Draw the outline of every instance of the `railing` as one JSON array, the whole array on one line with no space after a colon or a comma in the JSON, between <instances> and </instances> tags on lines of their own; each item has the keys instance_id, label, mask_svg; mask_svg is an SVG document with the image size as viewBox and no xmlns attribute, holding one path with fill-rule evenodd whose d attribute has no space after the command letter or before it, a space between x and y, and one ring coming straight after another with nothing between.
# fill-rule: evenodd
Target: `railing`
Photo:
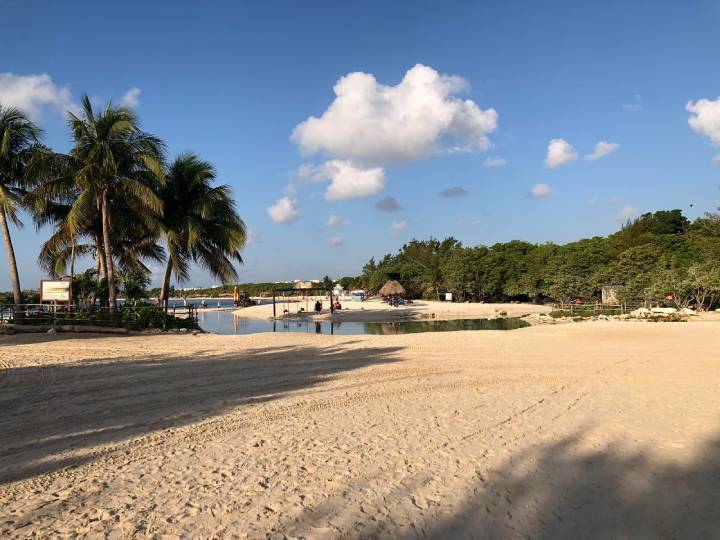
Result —
<instances>
[{"instance_id":1,"label":"railing","mask_svg":"<svg viewBox=\"0 0 720 540\"><path fill-rule=\"evenodd\" d=\"M120 305L115 313L111 313L109 307L57 304L0 304L0 324L13 323L27 325L74 325L118 327L129 327L140 326L144 328L165 328L172 319L189 320L196 325L198 320L196 306L176 306L165 308L161 306L138 306Z\"/></svg>"},{"instance_id":2,"label":"railing","mask_svg":"<svg viewBox=\"0 0 720 540\"><path fill-rule=\"evenodd\" d=\"M553 305L554 309L568 312L572 315L616 315L625 314L637 309L641 305L615 304L589 303L557 303Z\"/></svg>"}]
</instances>

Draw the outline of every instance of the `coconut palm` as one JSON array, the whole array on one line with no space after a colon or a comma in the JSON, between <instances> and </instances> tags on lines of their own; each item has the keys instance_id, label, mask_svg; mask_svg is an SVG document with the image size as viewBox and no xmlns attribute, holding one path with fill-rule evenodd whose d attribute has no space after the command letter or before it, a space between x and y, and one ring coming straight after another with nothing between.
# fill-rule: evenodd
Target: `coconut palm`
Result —
<instances>
[{"instance_id":1,"label":"coconut palm","mask_svg":"<svg viewBox=\"0 0 720 540\"><path fill-rule=\"evenodd\" d=\"M213 186L216 174L212 165L192 154L180 154L169 167L165 182L160 191L165 210L161 220L162 233L165 238L168 257L160 298L167 307L170 280L173 273L178 281L188 280L190 263L195 262L206 268L212 276L225 283L238 277L232 261L242 264L241 250L246 242L246 226L237 213L227 185Z\"/></svg>"},{"instance_id":2,"label":"coconut palm","mask_svg":"<svg viewBox=\"0 0 720 540\"><path fill-rule=\"evenodd\" d=\"M38 146L41 131L21 110L11 107L4 107L0 103L0 224L9 261L14 303L18 306L22 301L20 282L15 255L8 222L13 223L16 227L21 227L22 223L17 213L22 205L26 186L26 169L34 151Z\"/></svg>"},{"instance_id":3,"label":"coconut palm","mask_svg":"<svg viewBox=\"0 0 720 540\"><path fill-rule=\"evenodd\" d=\"M163 158L163 143L156 137L142 131L136 114L130 109L109 104L100 112L95 113L88 97L83 96L81 116L69 113L69 122L75 145L68 156L50 156L38 161L36 174L45 178L33 195L34 205L47 213L49 201L58 201L66 206L64 210L56 208L54 213L47 219L54 220L58 227L47 252L41 256L61 257L70 248L74 256L79 247L76 242L79 237L86 236L92 240L101 276L107 279L110 311L116 311L116 281L115 260L135 256L138 250L123 250L122 246L138 246L136 231L140 228L157 231L152 222L161 216L163 208L158 192L158 185L164 181ZM151 240L150 251L157 251Z\"/></svg>"}]
</instances>

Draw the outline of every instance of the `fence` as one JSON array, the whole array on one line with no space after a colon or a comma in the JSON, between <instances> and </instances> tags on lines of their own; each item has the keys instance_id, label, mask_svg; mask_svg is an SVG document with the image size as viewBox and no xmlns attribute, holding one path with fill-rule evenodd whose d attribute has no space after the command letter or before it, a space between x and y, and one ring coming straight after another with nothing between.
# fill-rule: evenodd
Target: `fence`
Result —
<instances>
[{"instance_id":1,"label":"fence","mask_svg":"<svg viewBox=\"0 0 720 540\"><path fill-rule=\"evenodd\" d=\"M616 304L586 303L560 303L552 305L554 309L568 312L572 315L584 316L597 315L618 315L628 313L642 306L638 305Z\"/></svg>"},{"instance_id":2,"label":"fence","mask_svg":"<svg viewBox=\"0 0 720 540\"><path fill-rule=\"evenodd\" d=\"M14 323L28 325L72 325L120 327L143 327L166 328L169 320L185 320L190 323L197 324L198 319L196 306L176 306L165 308L161 306L119 306L116 313L111 313L109 307L89 306L69 306L65 304L0 304L0 324Z\"/></svg>"}]
</instances>

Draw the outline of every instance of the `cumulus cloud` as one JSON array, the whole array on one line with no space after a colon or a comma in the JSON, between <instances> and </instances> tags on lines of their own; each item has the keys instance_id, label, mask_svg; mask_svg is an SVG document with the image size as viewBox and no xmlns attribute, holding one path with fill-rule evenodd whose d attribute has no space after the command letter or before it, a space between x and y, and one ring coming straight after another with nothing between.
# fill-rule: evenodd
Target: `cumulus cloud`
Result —
<instances>
[{"instance_id":1,"label":"cumulus cloud","mask_svg":"<svg viewBox=\"0 0 720 540\"><path fill-rule=\"evenodd\" d=\"M304 165L299 168L299 175L317 182L331 181L325 193L325 198L329 200L337 200L367 197L376 193L384 187L385 177L383 169L378 167L364 169L354 166L349 160L332 160L319 165Z\"/></svg>"},{"instance_id":2,"label":"cumulus cloud","mask_svg":"<svg viewBox=\"0 0 720 540\"><path fill-rule=\"evenodd\" d=\"M593 152L585 155L585 160L595 160L614 152L618 149L620 145L616 143L612 143L605 141L601 141L596 144Z\"/></svg>"},{"instance_id":3,"label":"cumulus cloud","mask_svg":"<svg viewBox=\"0 0 720 540\"><path fill-rule=\"evenodd\" d=\"M36 120L40 117L45 107L53 108L62 113L78 110L72 99L69 87L56 85L48 74L17 75L12 73L0 73L0 102L5 106L16 107L24 111Z\"/></svg>"},{"instance_id":4,"label":"cumulus cloud","mask_svg":"<svg viewBox=\"0 0 720 540\"><path fill-rule=\"evenodd\" d=\"M335 236L336 237L331 237L327 239L327 243L332 246L337 247L342 246L344 243L344 238Z\"/></svg>"},{"instance_id":5,"label":"cumulus cloud","mask_svg":"<svg viewBox=\"0 0 720 540\"><path fill-rule=\"evenodd\" d=\"M463 197L468 195L468 191L463 188L459 186L456 186L442 191L438 194L440 198L444 198Z\"/></svg>"},{"instance_id":6,"label":"cumulus cloud","mask_svg":"<svg viewBox=\"0 0 720 540\"><path fill-rule=\"evenodd\" d=\"M714 145L720 145L720 96L715 101L704 98L694 103L691 101L687 103L686 110L691 113L688 123L693 130L709 138L710 142Z\"/></svg>"},{"instance_id":7,"label":"cumulus cloud","mask_svg":"<svg viewBox=\"0 0 720 540\"><path fill-rule=\"evenodd\" d=\"M297 206L296 200L289 196L285 196L276 201L276 203L268 208L267 212L272 221L279 224L290 224L299 218L301 213Z\"/></svg>"},{"instance_id":8,"label":"cumulus cloud","mask_svg":"<svg viewBox=\"0 0 720 540\"><path fill-rule=\"evenodd\" d=\"M141 88L133 87L127 91L121 99L120 104L125 107L136 108L139 104L139 96L141 92Z\"/></svg>"},{"instance_id":9,"label":"cumulus cloud","mask_svg":"<svg viewBox=\"0 0 720 540\"><path fill-rule=\"evenodd\" d=\"M375 207L378 211L385 212L393 212L397 211L401 209L401 207L395 198L390 196L386 196L375 203Z\"/></svg>"},{"instance_id":10,"label":"cumulus cloud","mask_svg":"<svg viewBox=\"0 0 720 540\"><path fill-rule=\"evenodd\" d=\"M500 167L506 165L507 161L501 157L488 157L483 161L483 166L488 167Z\"/></svg>"},{"instance_id":11,"label":"cumulus cloud","mask_svg":"<svg viewBox=\"0 0 720 540\"><path fill-rule=\"evenodd\" d=\"M624 206L616 215L616 219L624 221L636 216L640 213L637 208L632 206Z\"/></svg>"},{"instance_id":12,"label":"cumulus cloud","mask_svg":"<svg viewBox=\"0 0 720 540\"><path fill-rule=\"evenodd\" d=\"M349 221L335 215L331 214L328 219L327 226L331 228L337 228L345 226L349 224Z\"/></svg>"},{"instance_id":13,"label":"cumulus cloud","mask_svg":"<svg viewBox=\"0 0 720 540\"><path fill-rule=\"evenodd\" d=\"M403 220L402 221L398 221L391 223L390 228L391 232L399 232L403 230L407 229L408 225L407 221Z\"/></svg>"},{"instance_id":14,"label":"cumulus cloud","mask_svg":"<svg viewBox=\"0 0 720 540\"><path fill-rule=\"evenodd\" d=\"M551 195L552 191L549 185L542 183L533 186L530 193L531 197L535 199L541 198Z\"/></svg>"},{"instance_id":15,"label":"cumulus cloud","mask_svg":"<svg viewBox=\"0 0 720 540\"><path fill-rule=\"evenodd\" d=\"M578 156L573 146L566 142L564 139L556 138L549 142L545 164L546 168L554 168L567 163L577 160Z\"/></svg>"},{"instance_id":16,"label":"cumulus cloud","mask_svg":"<svg viewBox=\"0 0 720 540\"><path fill-rule=\"evenodd\" d=\"M427 156L440 150L447 141L460 146L484 149L490 146L489 136L497 127L497 113L493 108L482 110L473 100L457 98L456 94L468 86L462 77L442 75L430 67L418 64L407 71L401 82L394 86L380 84L372 74L360 72L350 73L340 79L334 87L335 99L319 118L312 116L295 127L291 137L305 155L325 154L335 158L352 160L356 162L373 165L405 162Z\"/></svg>"},{"instance_id":17,"label":"cumulus cloud","mask_svg":"<svg viewBox=\"0 0 720 540\"><path fill-rule=\"evenodd\" d=\"M623 111L628 112L638 112L642 110L644 106L644 102L642 96L638 94L635 94L631 102L622 105Z\"/></svg>"}]
</instances>

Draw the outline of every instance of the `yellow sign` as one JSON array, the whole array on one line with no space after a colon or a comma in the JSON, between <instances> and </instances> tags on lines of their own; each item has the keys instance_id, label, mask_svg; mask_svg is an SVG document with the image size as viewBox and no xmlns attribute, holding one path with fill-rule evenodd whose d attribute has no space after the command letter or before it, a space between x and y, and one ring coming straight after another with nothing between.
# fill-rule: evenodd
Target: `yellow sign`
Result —
<instances>
[{"instance_id":1,"label":"yellow sign","mask_svg":"<svg viewBox=\"0 0 720 540\"><path fill-rule=\"evenodd\" d=\"M68 302L70 301L70 281L66 280L58 280L54 281L48 280L43 280L41 283L41 301L43 302L47 301Z\"/></svg>"}]
</instances>

